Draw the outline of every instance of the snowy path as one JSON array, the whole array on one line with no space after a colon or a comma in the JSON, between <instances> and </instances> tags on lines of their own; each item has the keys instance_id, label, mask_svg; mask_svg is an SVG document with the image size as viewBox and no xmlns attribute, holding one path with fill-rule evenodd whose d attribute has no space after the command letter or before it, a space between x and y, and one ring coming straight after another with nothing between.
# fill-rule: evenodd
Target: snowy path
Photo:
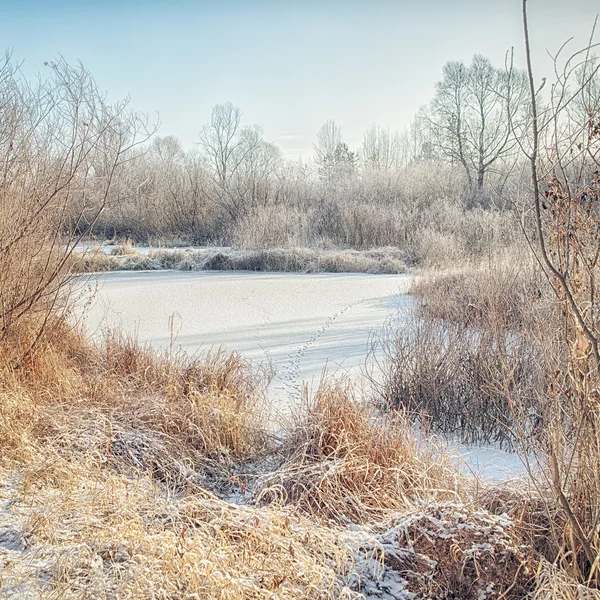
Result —
<instances>
[{"instance_id":1,"label":"snowy path","mask_svg":"<svg viewBox=\"0 0 600 600\"><path fill-rule=\"evenodd\" d=\"M98 291L86 316L87 329L97 333L104 327L118 326L136 335L140 342L164 348L170 344L169 319L174 315L177 343L189 353L204 352L214 346L225 346L230 350L237 350L257 363L271 363L277 373L268 391L277 405L286 406L298 400L305 382L314 387L318 383L324 366L329 374L359 376L368 351L371 336L377 333L396 309L406 304L410 275L325 274L222 272L162 272L111 273L98 276Z\"/></svg>"}]
</instances>

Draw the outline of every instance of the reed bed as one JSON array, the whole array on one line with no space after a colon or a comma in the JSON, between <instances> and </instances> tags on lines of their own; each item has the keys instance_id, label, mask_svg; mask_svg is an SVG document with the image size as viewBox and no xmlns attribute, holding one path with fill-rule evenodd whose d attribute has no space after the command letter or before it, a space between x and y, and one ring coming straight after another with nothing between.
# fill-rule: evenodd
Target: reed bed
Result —
<instances>
[{"instance_id":1,"label":"reed bed","mask_svg":"<svg viewBox=\"0 0 600 600\"><path fill-rule=\"evenodd\" d=\"M380 248L368 250L324 250L305 248L278 248L251 250L243 250L226 248L201 250L187 249L152 249L146 254L125 247L117 246L109 254L97 248L78 253L73 260L73 270L79 272L101 272L123 270L159 270L168 269L188 271L203 271L207 270L228 271L235 270L272 272L347 273L397 274L404 273L408 270L401 251L394 248Z\"/></svg>"}]
</instances>

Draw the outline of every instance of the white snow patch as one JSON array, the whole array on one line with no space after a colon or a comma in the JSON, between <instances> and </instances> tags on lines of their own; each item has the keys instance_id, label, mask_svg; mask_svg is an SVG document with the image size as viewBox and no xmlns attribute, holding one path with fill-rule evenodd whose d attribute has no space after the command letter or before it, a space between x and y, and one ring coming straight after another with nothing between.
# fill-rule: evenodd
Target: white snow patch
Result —
<instances>
[{"instance_id":1,"label":"white snow patch","mask_svg":"<svg viewBox=\"0 0 600 600\"><path fill-rule=\"evenodd\" d=\"M513 452L508 452L493 446L480 446L452 443L448 443L449 453L456 454L460 457L459 466L464 472L472 474L487 480L503 480L524 475L526 472L526 467L519 455Z\"/></svg>"},{"instance_id":2,"label":"white snow patch","mask_svg":"<svg viewBox=\"0 0 600 600\"><path fill-rule=\"evenodd\" d=\"M230 351L236 350L256 363L271 364L276 373L268 391L273 403L273 413L286 415L300 400L303 384L316 389L325 368L329 375L351 377L368 390L370 384L365 374L365 361L373 336L381 332L388 320L406 318L411 301L407 293L412 278L407 275L333 274L153 271L149 272L118 272L96 275L98 287L84 317L87 330L99 336L106 327L118 327L136 336L139 342L165 349L171 344L170 320L174 323L177 335L176 344L191 354L205 352L212 347L224 346ZM488 479L503 479L525 472L518 456L495 448L449 444L450 451L462 457L464 469L473 471Z\"/></svg>"},{"instance_id":3,"label":"white snow patch","mask_svg":"<svg viewBox=\"0 0 600 600\"><path fill-rule=\"evenodd\" d=\"M325 367L330 375L359 375L367 354L371 335L380 330L396 308L406 302L410 276L401 275L324 274L226 272L160 272L113 273L98 275L99 290L86 315L87 330L98 333L105 327L118 327L137 336L138 341L165 349L170 345L169 319L174 315L178 334L176 343L190 354L207 351L214 346L225 346L229 350L236 350L257 363L271 363L277 373L268 392L280 408L299 400L304 382L316 387Z\"/></svg>"}]
</instances>

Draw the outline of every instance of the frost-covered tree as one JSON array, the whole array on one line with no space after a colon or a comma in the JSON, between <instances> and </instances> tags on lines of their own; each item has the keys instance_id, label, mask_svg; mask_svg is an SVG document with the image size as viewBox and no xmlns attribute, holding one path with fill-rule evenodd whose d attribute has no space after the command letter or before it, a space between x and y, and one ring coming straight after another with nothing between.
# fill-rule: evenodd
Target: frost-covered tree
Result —
<instances>
[{"instance_id":1,"label":"frost-covered tree","mask_svg":"<svg viewBox=\"0 0 600 600\"><path fill-rule=\"evenodd\" d=\"M367 170L382 171L389 171L399 168L401 161L401 142L398 132L390 133L389 130L373 125L364 133L361 157L362 163Z\"/></svg>"},{"instance_id":2,"label":"frost-covered tree","mask_svg":"<svg viewBox=\"0 0 600 600\"><path fill-rule=\"evenodd\" d=\"M314 147L319 174L322 179L328 182L334 182L349 177L355 172L358 160L357 154L349 149L346 143L342 141L341 127L337 126L334 120L327 120L320 128L317 134L317 141Z\"/></svg>"},{"instance_id":3,"label":"frost-covered tree","mask_svg":"<svg viewBox=\"0 0 600 600\"><path fill-rule=\"evenodd\" d=\"M230 102L213 108L210 122L203 127L200 133L200 146L209 163L214 180L213 193L215 203L226 210L232 220L236 221L250 210L257 204L263 204L268 201L271 190L270 183L274 177L281 161L281 154L278 148L265 140L262 129L258 126L243 126L241 122L242 112Z\"/></svg>"},{"instance_id":4,"label":"frost-covered tree","mask_svg":"<svg viewBox=\"0 0 600 600\"><path fill-rule=\"evenodd\" d=\"M517 149L517 140L513 134L514 129L527 117L526 78L524 72L513 69L497 69L490 60L480 55L475 55L470 66L458 61L448 62L443 68L443 79L437 83L435 95L426 113L431 143L435 152L449 160L462 165L470 185L482 189L487 174L495 168L498 163L515 156Z\"/></svg>"}]
</instances>

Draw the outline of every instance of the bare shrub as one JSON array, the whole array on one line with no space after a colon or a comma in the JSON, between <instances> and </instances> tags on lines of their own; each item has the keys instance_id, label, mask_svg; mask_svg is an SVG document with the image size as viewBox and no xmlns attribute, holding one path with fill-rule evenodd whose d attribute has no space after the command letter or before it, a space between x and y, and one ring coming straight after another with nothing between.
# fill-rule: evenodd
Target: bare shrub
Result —
<instances>
[{"instance_id":1,"label":"bare shrub","mask_svg":"<svg viewBox=\"0 0 600 600\"><path fill-rule=\"evenodd\" d=\"M145 123L137 116L128 113L125 101L112 106L107 104L89 73L80 65L73 67L62 60L48 65L50 76L36 87L29 87L11 64L10 56L6 56L0 67L0 164L2 173L0 183L0 343L15 337L15 332L20 331L20 343L3 344L4 358L15 367L21 366L37 348L44 335L61 321L54 318L65 310L70 258L78 242L91 231L109 196L115 171L136 144L136 134L145 133ZM9 346L15 352L8 354Z\"/></svg>"},{"instance_id":2,"label":"bare shrub","mask_svg":"<svg viewBox=\"0 0 600 600\"><path fill-rule=\"evenodd\" d=\"M597 400L600 374L599 327L597 306L599 257L597 204L600 197L600 126L600 108L594 95L588 93L598 76L600 66L591 56L592 42L563 61L560 51L554 59L556 80L552 87L550 105L543 105L534 81L531 60L526 0L523 0L523 19L532 120L524 150L530 164L533 214L537 237L531 243L556 298L560 319L556 332L559 342L556 348L548 348L552 377L539 396L539 427L532 429L527 417L527 410L517 390L512 389L510 368L501 373L515 413L514 425L517 438L524 452L535 452L539 468L529 473L539 489L551 490L553 507L558 510L565 527L553 531L562 548L557 559L576 582L597 586L600 580L598 569L600 550L600 479L598 467L600 460L600 413ZM574 119L571 112L579 105L584 120Z\"/></svg>"},{"instance_id":3,"label":"bare shrub","mask_svg":"<svg viewBox=\"0 0 600 600\"><path fill-rule=\"evenodd\" d=\"M547 311L548 303L538 297L539 277L526 261L519 267L519 259L513 255L511 260L497 261L453 271L426 274L413 285L415 301L408 316L389 328L385 348L388 359L384 370L383 399L394 407L402 407L428 428L437 433L454 435L466 442L500 443L511 447L515 441L511 428L514 416L512 407L503 385L497 384L496 375L505 368L510 370L510 384L519 394L531 423L538 415L538 395L547 380L550 367L544 357L547 345L553 340L547 335L540 337L553 313Z\"/></svg>"}]
</instances>

